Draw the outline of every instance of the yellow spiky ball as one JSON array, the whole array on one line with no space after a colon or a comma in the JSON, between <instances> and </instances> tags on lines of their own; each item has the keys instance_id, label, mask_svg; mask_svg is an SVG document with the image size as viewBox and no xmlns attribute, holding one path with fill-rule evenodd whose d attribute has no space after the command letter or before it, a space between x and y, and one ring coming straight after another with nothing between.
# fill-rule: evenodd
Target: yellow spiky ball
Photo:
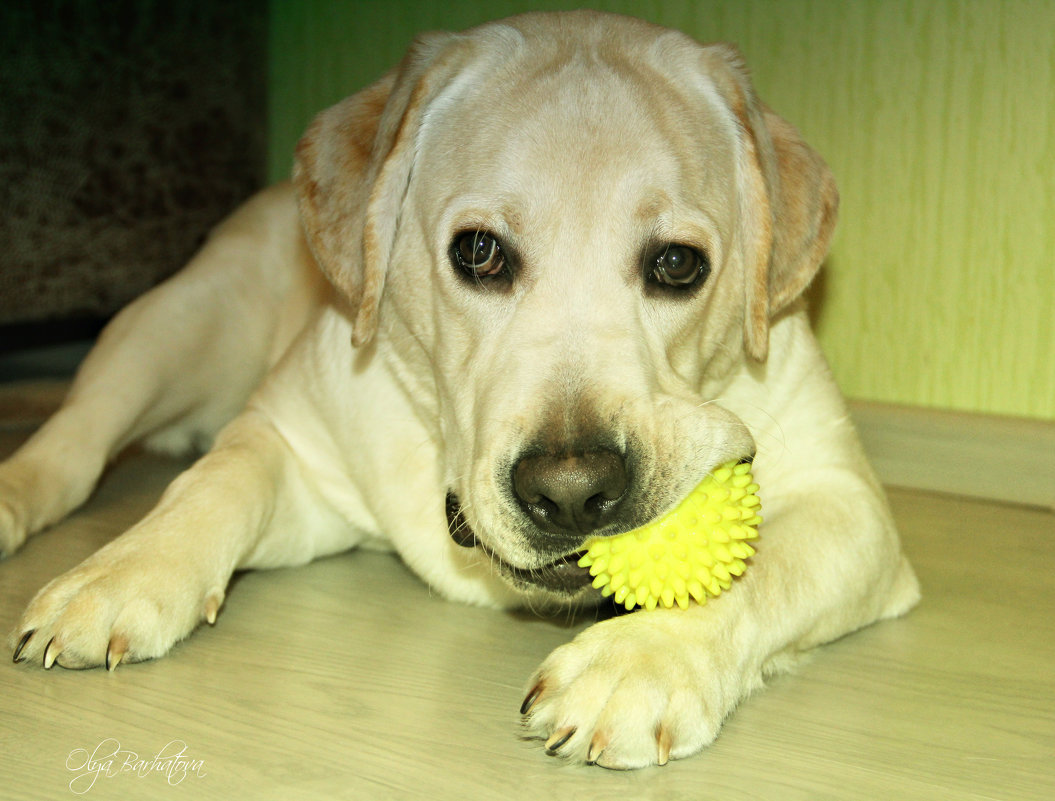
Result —
<instances>
[{"instance_id":1,"label":"yellow spiky ball","mask_svg":"<svg viewBox=\"0 0 1055 801\"><path fill-rule=\"evenodd\" d=\"M577 562L594 576L593 586L631 611L636 605L651 610L658 606L687 608L691 599L701 604L731 587L733 578L742 575L746 568L745 560L756 552L747 541L758 538L757 527L761 522L759 499L749 463L729 462L706 477L676 508L652 523L617 536L593 538L586 543L586 554Z\"/></svg>"}]
</instances>

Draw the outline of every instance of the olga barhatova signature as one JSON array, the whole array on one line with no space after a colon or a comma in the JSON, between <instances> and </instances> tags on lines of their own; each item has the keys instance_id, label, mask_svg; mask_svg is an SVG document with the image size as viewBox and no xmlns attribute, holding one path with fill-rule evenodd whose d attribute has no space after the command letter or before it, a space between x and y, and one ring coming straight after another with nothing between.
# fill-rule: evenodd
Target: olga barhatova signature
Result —
<instances>
[{"instance_id":1,"label":"olga barhatova signature","mask_svg":"<svg viewBox=\"0 0 1055 801\"><path fill-rule=\"evenodd\" d=\"M84 794L91 790L100 778L110 779L122 776L141 778L156 776L164 779L169 785L178 785L189 776L200 778L205 777L205 760L189 757L187 744L181 740L172 740L164 746L153 756L141 757L137 752L123 748L118 740L109 737L91 750L80 748L71 751L66 760L67 769L76 774L69 784L70 790L76 794Z\"/></svg>"}]
</instances>

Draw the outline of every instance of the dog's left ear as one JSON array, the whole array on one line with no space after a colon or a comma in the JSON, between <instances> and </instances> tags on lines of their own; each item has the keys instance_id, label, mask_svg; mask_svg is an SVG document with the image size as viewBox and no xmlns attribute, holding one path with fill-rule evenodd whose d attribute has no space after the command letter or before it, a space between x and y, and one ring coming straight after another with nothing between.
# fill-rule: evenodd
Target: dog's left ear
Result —
<instances>
[{"instance_id":1,"label":"dog's left ear","mask_svg":"<svg viewBox=\"0 0 1055 801\"><path fill-rule=\"evenodd\" d=\"M828 251L837 216L839 198L834 179L824 160L805 143L795 128L757 100L739 51L725 44L705 47L709 73L731 108L742 136L739 170L741 175L741 225L739 233L746 272L746 316L744 338L747 355L759 361L766 360L770 321L800 295L811 282Z\"/></svg>"},{"instance_id":2,"label":"dog's left ear","mask_svg":"<svg viewBox=\"0 0 1055 801\"><path fill-rule=\"evenodd\" d=\"M418 36L400 66L371 86L319 114L298 143L293 175L304 233L319 267L349 302L354 316L352 342L357 348L369 342L376 333L378 312L400 212L412 171L415 139L427 105L451 72L457 70L463 59L456 34L432 33Z\"/></svg>"}]
</instances>

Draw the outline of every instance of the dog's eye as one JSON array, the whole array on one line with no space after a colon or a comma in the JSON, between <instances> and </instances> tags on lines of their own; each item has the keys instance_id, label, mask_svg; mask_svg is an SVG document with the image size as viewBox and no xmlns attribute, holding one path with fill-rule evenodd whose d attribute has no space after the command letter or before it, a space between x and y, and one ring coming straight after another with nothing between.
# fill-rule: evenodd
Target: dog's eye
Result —
<instances>
[{"instance_id":1,"label":"dog's eye","mask_svg":"<svg viewBox=\"0 0 1055 801\"><path fill-rule=\"evenodd\" d=\"M652 261L650 279L659 284L676 288L687 288L705 280L710 271L710 264L706 256L693 248L685 245L671 244L658 253Z\"/></svg>"},{"instance_id":2,"label":"dog's eye","mask_svg":"<svg viewBox=\"0 0 1055 801\"><path fill-rule=\"evenodd\" d=\"M456 267L469 277L477 280L502 276L507 273L507 263L500 244L492 234L478 230L460 234L454 238L451 248L451 257Z\"/></svg>"}]
</instances>

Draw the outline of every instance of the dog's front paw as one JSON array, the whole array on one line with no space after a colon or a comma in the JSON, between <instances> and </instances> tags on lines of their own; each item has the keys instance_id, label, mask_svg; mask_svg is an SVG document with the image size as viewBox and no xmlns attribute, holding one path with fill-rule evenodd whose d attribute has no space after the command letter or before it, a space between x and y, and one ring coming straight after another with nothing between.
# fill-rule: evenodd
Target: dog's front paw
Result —
<instances>
[{"instance_id":1,"label":"dog's front paw","mask_svg":"<svg viewBox=\"0 0 1055 801\"><path fill-rule=\"evenodd\" d=\"M15 662L36 661L46 667L84 668L102 665L113 671L121 661L131 662L160 657L204 620L214 622L223 599L223 586L209 586L185 564L174 563L144 541L117 539L77 567L50 582L32 600L11 638Z\"/></svg>"},{"instance_id":2,"label":"dog's front paw","mask_svg":"<svg viewBox=\"0 0 1055 801\"><path fill-rule=\"evenodd\" d=\"M725 717L749 688L726 646L709 647L686 612L675 610L641 611L594 625L570 643L555 650L537 672L521 709L529 734L543 739L548 753L609 768L627 769L666 764L670 759L691 756L714 740Z\"/></svg>"}]
</instances>

